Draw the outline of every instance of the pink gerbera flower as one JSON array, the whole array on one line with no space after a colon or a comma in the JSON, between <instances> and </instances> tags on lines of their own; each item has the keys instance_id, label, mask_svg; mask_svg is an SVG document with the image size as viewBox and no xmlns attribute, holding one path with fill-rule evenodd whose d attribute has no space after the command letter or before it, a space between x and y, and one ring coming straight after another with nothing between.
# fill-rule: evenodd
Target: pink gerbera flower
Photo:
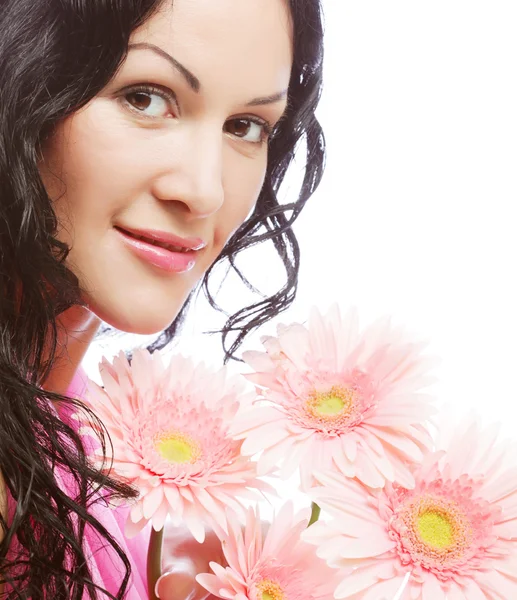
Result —
<instances>
[{"instance_id":1,"label":"pink gerbera flower","mask_svg":"<svg viewBox=\"0 0 517 600\"><path fill-rule=\"evenodd\" d=\"M330 521L316 523L302 536L306 541L318 545L318 555L335 567L344 569L342 582L336 591L336 597L352 600L375 600L382 595L394 595L407 579L401 600L507 600L517 598L517 469L515 465L516 447L496 445L497 429L483 430L475 423L457 433L446 452L441 451L429 454L421 465L412 467L417 486L411 490L389 483L384 490L371 490L353 480L346 480L335 473L321 476L322 487L311 491L310 496L333 517Z\"/></svg>"},{"instance_id":2,"label":"pink gerbera flower","mask_svg":"<svg viewBox=\"0 0 517 600\"><path fill-rule=\"evenodd\" d=\"M297 515L293 514L292 503L287 503L282 508L264 536L262 523L253 509L249 509L244 530L236 518L228 518L227 534L221 533L222 546L226 562L221 563L211 562L210 566L214 574L205 573L197 576L197 581L214 596L236 600L331 600L338 581L336 571L327 567L324 561L318 558L313 547L300 539L301 532L307 527L310 511L303 511Z\"/></svg>"},{"instance_id":3,"label":"pink gerbera flower","mask_svg":"<svg viewBox=\"0 0 517 600\"><path fill-rule=\"evenodd\" d=\"M112 364L104 359L99 367L104 389L90 380L86 400L109 432L113 445L111 475L122 478L137 487L140 493L139 499L132 507L126 529L127 536L136 535L150 519L156 530L161 530L168 515L175 524L185 524L199 542L204 539L204 523L224 522L226 505L244 511L236 497L256 498L256 489L265 489L267 485L256 478L256 464L240 454L241 443L228 433L238 409L250 406L254 395L245 392L245 381L229 376L224 368L216 372L181 356L173 356L168 367L164 367L159 353L140 349L135 351L131 367L122 351ZM89 422L83 430L90 431L96 427ZM104 458L97 450L100 466Z\"/></svg>"},{"instance_id":4,"label":"pink gerbera flower","mask_svg":"<svg viewBox=\"0 0 517 600\"><path fill-rule=\"evenodd\" d=\"M414 483L408 462L422 460L422 451L430 447L430 438L423 424L434 412L429 397L419 391L433 380L426 375L430 361L420 357L421 346L404 340L400 330L393 330L388 319L377 322L361 334L356 313L353 309L343 319L336 305L325 317L314 309L307 327L300 324L278 327L278 336L262 338L266 352L246 352L243 357L256 372L246 376L257 385L265 401L236 421L234 430L240 440L246 437L242 450L244 454L251 455L263 451L259 461L259 473L265 474L275 465L283 462L283 476L287 477L300 466L303 489L308 489L314 474L334 469L349 477L355 477L371 487L382 487L387 479L411 487Z\"/></svg>"}]
</instances>

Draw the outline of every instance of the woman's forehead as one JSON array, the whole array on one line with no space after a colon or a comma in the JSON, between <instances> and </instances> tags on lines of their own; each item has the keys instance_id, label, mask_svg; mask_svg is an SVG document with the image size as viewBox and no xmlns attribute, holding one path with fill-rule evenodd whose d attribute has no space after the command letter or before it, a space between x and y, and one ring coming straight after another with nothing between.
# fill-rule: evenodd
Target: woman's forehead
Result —
<instances>
[{"instance_id":1,"label":"woman's forehead","mask_svg":"<svg viewBox=\"0 0 517 600\"><path fill-rule=\"evenodd\" d=\"M197 77L207 88L211 84L219 86L239 84L246 88L257 87L257 93L264 93L264 87L271 88L268 93L277 92L289 79L292 62L292 28L290 14L286 0L187 0L175 0L172 4L168 2L143 25L132 34L130 44L152 43L171 55Z\"/></svg>"}]
</instances>

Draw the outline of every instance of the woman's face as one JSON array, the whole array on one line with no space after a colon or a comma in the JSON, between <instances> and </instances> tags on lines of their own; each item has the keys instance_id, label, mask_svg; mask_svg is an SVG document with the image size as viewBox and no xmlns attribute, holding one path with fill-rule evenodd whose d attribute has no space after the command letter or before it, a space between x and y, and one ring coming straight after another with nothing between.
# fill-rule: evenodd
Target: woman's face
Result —
<instances>
[{"instance_id":1,"label":"woman's face","mask_svg":"<svg viewBox=\"0 0 517 600\"><path fill-rule=\"evenodd\" d=\"M171 324L188 295L253 208L263 183L267 162L267 133L283 115L292 62L292 32L286 0L176 0L163 4L161 9L131 36L129 55L112 81L89 104L60 124L45 147L40 170L60 223L58 237L72 247L67 264L79 278L88 307L103 320L122 331L144 334L156 333ZM172 251L127 238L120 230L156 230L174 235Z\"/></svg>"}]
</instances>

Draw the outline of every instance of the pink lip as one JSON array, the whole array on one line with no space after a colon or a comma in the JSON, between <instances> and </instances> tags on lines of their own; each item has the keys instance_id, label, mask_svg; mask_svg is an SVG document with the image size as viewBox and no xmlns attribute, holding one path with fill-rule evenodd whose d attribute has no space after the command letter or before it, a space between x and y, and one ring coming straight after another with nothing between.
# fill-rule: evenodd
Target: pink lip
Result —
<instances>
[{"instance_id":1,"label":"pink lip","mask_svg":"<svg viewBox=\"0 0 517 600\"><path fill-rule=\"evenodd\" d=\"M206 244L201 238L183 238L171 233L165 231L146 229L141 229L123 226L125 227L119 227L124 231L134 235L141 236L151 240L157 241L177 247L196 251L205 248Z\"/></svg>"},{"instance_id":2,"label":"pink lip","mask_svg":"<svg viewBox=\"0 0 517 600\"><path fill-rule=\"evenodd\" d=\"M132 237L123 230L116 228L116 230L125 244L133 251L135 255L149 263L169 273L182 273L190 271L195 266L196 258L196 250L177 252L171 251ZM145 235L143 232L137 235ZM174 245L180 246L176 242ZM180 247L189 247L184 245Z\"/></svg>"}]
</instances>

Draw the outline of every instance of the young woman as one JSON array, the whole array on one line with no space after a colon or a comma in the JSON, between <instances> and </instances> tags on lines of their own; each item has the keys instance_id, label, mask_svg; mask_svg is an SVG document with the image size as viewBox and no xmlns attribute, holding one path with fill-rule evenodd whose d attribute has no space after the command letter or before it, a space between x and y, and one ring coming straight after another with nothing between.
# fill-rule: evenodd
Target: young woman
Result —
<instances>
[{"instance_id":1,"label":"young woman","mask_svg":"<svg viewBox=\"0 0 517 600\"><path fill-rule=\"evenodd\" d=\"M237 334L226 353L230 358L248 332L291 304L296 288L300 250L290 226L319 183L323 169L324 138L314 113L321 91L322 27L319 0L0 0L0 475L0 584L5 598L143 598L141 564L146 540L130 544L120 531L121 516L112 517L101 498L134 495L134 490L103 476L89 464L85 447L71 423L56 410L74 404L87 410L74 396L71 382L102 321L121 331L142 334L162 333L150 349L163 348L173 337L193 290L207 282L213 264L224 259L231 261L245 248L266 241L273 243L287 271L283 289L230 317L222 334ZM288 205L279 205L277 193L297 146L306 154L305 180L299 195Z\"/></svg>"}]
</instances>

